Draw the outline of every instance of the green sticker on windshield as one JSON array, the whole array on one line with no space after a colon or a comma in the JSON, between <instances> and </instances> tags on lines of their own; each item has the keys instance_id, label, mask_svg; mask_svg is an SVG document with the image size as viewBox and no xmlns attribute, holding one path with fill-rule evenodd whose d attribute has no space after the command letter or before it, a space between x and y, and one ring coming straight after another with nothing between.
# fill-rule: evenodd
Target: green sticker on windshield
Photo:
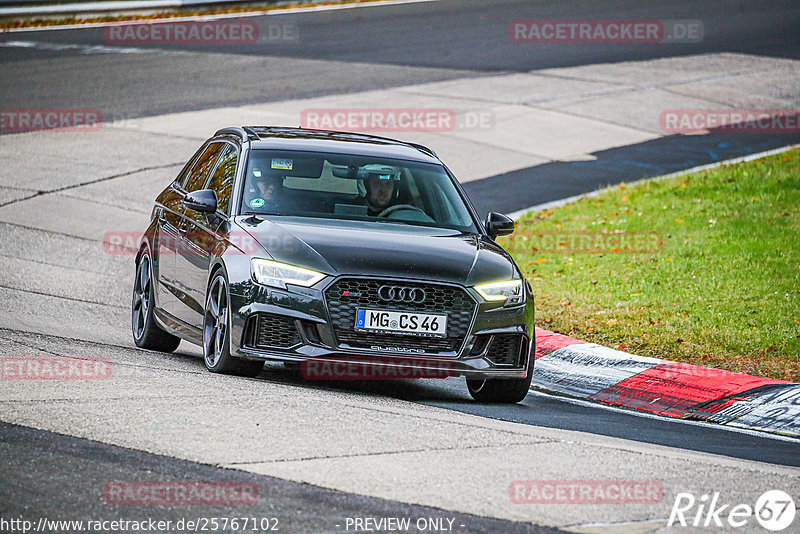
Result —
<instances>
[{"instance_id":1,"label":"green sticker on windshield","mask_svg":"<svg viewBox=\"0 0 800 534\"><path fill-rule=\"evenodd\" d=\"M249 202L250 207L256 208L260 208L261 207L265 204L265 200L261 198L255 198Z\"/></svg>"}]
</instances>

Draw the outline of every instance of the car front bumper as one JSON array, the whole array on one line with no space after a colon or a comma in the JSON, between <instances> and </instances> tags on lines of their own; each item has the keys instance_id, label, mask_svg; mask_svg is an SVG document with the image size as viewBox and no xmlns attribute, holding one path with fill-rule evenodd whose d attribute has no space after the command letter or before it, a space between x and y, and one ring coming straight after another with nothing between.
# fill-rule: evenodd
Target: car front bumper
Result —
<instances>
[{"instance_id":1,"label":"car front bumper","mask_svg":"<svg viewBox=\"0 0 800 534\"><path fill-rule=\"evenodd\" d=\"M466 376L470 378L524 378L532 369L534 353L534 303L531 295L524 304L512 307L484 301L473 289L448 283L402 279L387 280L395 283L424 284L459 292L473 307L468 321L464 311L460 327L463 335L452 339L452 345L444 350L441 343L421 341L431 339L402 335L379 335L380 342L370 345L362 335L354 345L342 341L347 329L355 326L355 312L340 303L333 303L330 291L342 280L371 281L368 277L339 277L325 279L312 288L290 287L284 290L258 285L251 280L231 281L231 353L236 357L299 363L304 370L319 369L322 363L329 363L326 369L331 370L334 365L342 377L365 375L362 378L418 378L452 376Z\"/></svg>"}]
</instances>

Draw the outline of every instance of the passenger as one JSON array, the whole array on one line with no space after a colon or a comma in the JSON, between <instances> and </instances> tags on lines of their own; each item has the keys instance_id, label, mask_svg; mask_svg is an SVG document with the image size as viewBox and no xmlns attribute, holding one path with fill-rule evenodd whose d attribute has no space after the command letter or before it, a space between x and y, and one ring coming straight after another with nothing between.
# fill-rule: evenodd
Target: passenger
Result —
<instances>
[{"instance_id":1,"label":"passenger","mask_svg":"<svg viewBox=\"0 0 800 534\"><path fill-rule=\"evenodd\" d=\"M282 182L284 177L265 171L256 164L254 166L245 191L245 205L251 209L255 209L261 212L269 212L273 213L280 209L280 193L283 188Z\"/></svg>"}]
</instances>

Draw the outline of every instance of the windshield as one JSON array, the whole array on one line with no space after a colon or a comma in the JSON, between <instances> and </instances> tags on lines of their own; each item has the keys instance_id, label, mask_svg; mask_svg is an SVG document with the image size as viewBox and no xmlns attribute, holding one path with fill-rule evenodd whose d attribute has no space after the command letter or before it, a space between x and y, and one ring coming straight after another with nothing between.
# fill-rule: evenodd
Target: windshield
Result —
<instances>
[{"instance_id":1,"label":"windshield","mask_svg":"<svg viewBox=\"0 0 800 534\"><path fill-rule=\"evenodd\" d=\"M281 215L317 218L374 221L452 229L477 234L477 228L462 198L445 170L441 165L378 157L357 156L329 153L295 151L254 150L250 152L239 213L245 214Z\"/></svg>"}]
</instances>

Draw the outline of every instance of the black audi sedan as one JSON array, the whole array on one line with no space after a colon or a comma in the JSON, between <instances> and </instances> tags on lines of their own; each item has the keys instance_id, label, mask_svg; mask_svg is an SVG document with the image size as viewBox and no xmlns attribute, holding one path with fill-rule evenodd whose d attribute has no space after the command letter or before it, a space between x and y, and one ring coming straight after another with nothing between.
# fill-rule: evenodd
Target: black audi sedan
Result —
<instances>
[{"instance_id":1,"label":"black audi sedan","mask_svg":"<svg viewBox=\"0 0 800 534\"><path fill-rule=\"evenodd\" d=\"M465 376L470 394L479 402L520 402L529 390L534 361L534 307L532 289L509 254L494 239L514 231L513 220L493 212L482 222L455 177L431 150L421 145L361 134L275 127L223 128L201 146L172 183L156 198L150 224L141 239L132 299L132 330L136 346L171 353L182 339L203 347L205 365L210 372L257 376L266 360L281 361L290 366L351 361L377 370L446 370L451 375ZM424 377L422 373L386 375Z\"/></svg>"}]
</instances>

